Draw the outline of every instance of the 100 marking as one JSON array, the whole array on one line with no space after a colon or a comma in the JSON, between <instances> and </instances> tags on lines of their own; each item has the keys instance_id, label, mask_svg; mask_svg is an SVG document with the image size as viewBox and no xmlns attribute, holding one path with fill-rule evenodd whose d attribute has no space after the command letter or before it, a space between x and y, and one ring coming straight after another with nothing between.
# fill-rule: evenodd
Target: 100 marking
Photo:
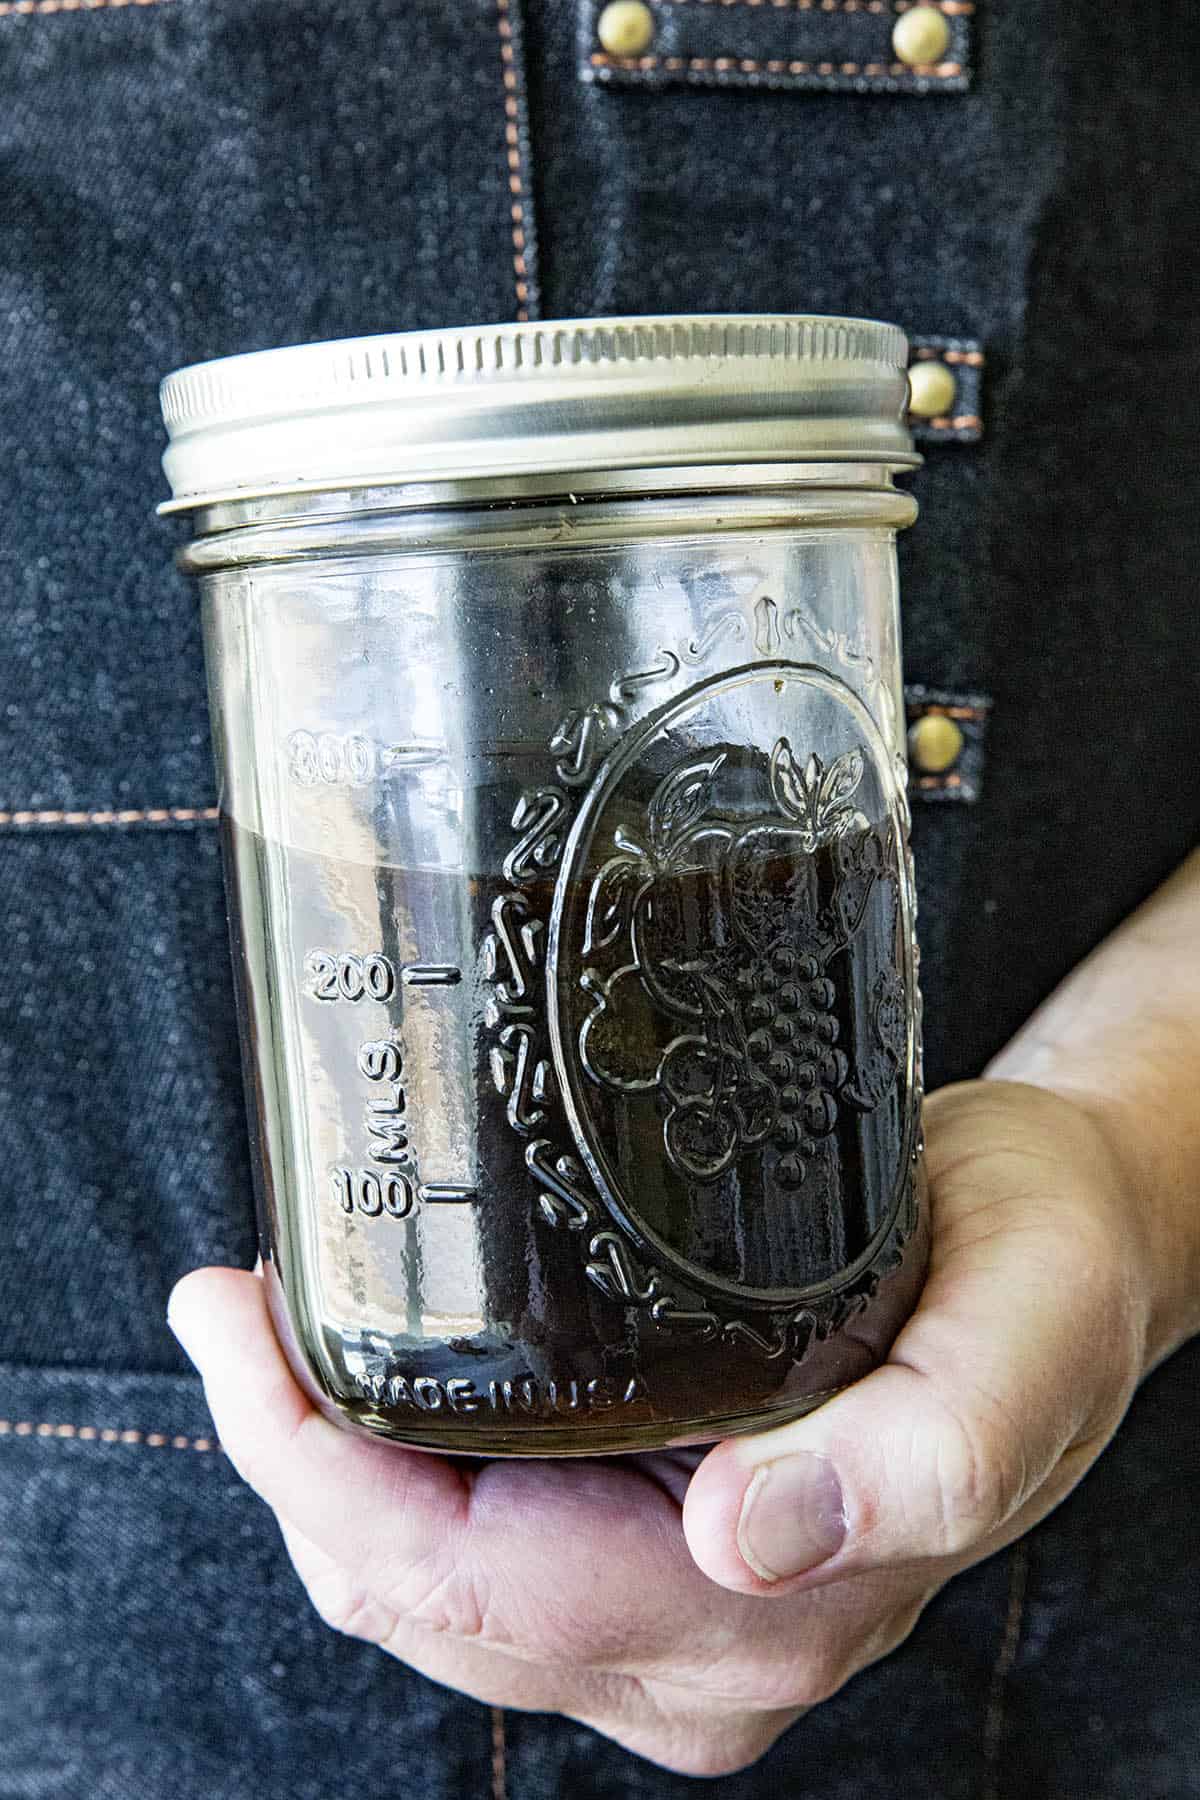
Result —
<instances>
[{"instance_id":1,"label":"100 marking","mask_svg":"<svg viewBox=\"0 0 1200 1800\"><path fill-rule=\"evenodd\" d=\"M416 1192L413 1182L404 1173L392 1173L382 1176L373 1170L338 1167L330 1171L334 1196L345 1213L359 1212L368 1217L377 1217L384 1213L398 1219L408 1217L415 1208Z\"/></svg>"}]
</instances>

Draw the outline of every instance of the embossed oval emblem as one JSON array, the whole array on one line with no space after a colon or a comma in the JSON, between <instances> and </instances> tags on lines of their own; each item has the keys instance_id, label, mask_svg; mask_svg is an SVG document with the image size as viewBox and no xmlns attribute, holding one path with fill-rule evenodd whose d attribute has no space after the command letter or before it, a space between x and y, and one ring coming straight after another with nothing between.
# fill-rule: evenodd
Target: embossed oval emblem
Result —
<instances>
[{"instance_id":1,"label":"embossed oval emblem","mask_svg":"<svg viewBox=\"0 0 1200 1800\"><path fill-rule=\"evenodd\" d=\"M763 1302L803 1297L867 1261L896 1215L911 1154L913 1067L911 917L895 788L882 739L856 696L832 676L785 662L764 662L727 673L678 697L631 731L602 766L577 815L563 858L551 919L546 991L556 1076L581 1156L613 1217L650 1253L708 1289Z\"/></svg>"}]
</instances>

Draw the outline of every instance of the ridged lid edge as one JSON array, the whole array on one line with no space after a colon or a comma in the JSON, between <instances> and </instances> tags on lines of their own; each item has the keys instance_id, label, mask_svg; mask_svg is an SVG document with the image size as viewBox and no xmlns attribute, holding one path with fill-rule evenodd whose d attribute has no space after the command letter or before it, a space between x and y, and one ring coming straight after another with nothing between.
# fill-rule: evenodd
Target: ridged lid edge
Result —
<instances>
[{"instance_id":1,"label":"ridged lid edge","mask_svg":"<svg viewBox=\"0 0 1200 1800\"><path fill-rule=\"evenodd\" d=\"M439 484L683 466L854 461L902 467L917 461L907 427L907 340L895 324L819 315L699 314L482 326L339 340L244 354L178 370L162 382L161 395L169 442L162 461L174 497L159 510L178 511L241 497L367 485Z\"/></svg>"},{"instance_id":2,"label":"ridged lid edge","mask_svg":"<svg viewBox=\"0 0 1200 1800\"><path fill-rule=\"evenodd\" d=\"M159 387L162 412L170 437L217 424L232 425L270 412L309 409L325 395L334 406L395 394L474 386L490 392L507 383L559 378L568 371L587 369L600 380L606 370L677 376L682 366L706 361L763 360L786 364L872 362L903 370L907 363L907 339L898 326L884 322L817 315L653 315L644 317L487 326L392 334L281 347L190 365L167 375Z\"/></svg>"}]
</instances>

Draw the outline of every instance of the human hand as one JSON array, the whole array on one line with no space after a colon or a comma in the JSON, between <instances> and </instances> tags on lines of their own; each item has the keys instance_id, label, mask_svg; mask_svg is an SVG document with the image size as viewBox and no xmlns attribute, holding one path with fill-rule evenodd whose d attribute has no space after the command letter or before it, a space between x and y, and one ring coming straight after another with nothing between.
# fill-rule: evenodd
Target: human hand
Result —
<instances>
[{"instance_id":1,"label":"human hand","mask_svg":"<svg viewBox=\"0 0 1200 1800\"><path fill-rule=\"evenodd\" d=\"M258 1274L210 1267L185 1276L171 1295L170 1322L201 1372L218 1435L237 1469L274 1511L293 1562L318 1612L334 1628L375 1643L428 1676L497 1706L564 1713L675 1771L713 1776L753 1762L789 1724L907 1636L928 1599L954 1574L1012 1541L1062 1499L1107 1443L1150 1359L1149 1322L1165 1283L1159 1241L1139 1228L1140 1209L1103 1130L1084 1106L1036 1087L988 1080L942 1091L926 1107L934 1248L926 1292L884 1366L804 1419L703 1452L578 1461L459 1463L342 1431L313 1409L278 1350Z\"/></svg>"}]
</instances>

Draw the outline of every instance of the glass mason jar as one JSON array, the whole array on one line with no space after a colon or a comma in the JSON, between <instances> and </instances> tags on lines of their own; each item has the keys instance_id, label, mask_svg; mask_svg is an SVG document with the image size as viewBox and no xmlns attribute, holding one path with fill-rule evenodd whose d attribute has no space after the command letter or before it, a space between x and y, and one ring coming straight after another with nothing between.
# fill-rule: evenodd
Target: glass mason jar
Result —
<instances>
[{"instance_id":1,"label":"glass mason jar","mask_svg":"<svg viewBox=\"0 0 1200 1800\"><path fill-rule=\"evenodd\" d=\"M917 461L905 428L906 341L895 327L854 320L701 316L491 327L286 348L182 370L163 383L172 502L195 519L183 566L199 575L264 1273L276 1327L299 1381L330 1418L416 1446L490 1455L607 1453L705 1441L798 1415L878 1363L913 1305L926 1258L920 1186L920 1058L894 536L916 513L891 477Z\"/></svg>"}]
</instances>

